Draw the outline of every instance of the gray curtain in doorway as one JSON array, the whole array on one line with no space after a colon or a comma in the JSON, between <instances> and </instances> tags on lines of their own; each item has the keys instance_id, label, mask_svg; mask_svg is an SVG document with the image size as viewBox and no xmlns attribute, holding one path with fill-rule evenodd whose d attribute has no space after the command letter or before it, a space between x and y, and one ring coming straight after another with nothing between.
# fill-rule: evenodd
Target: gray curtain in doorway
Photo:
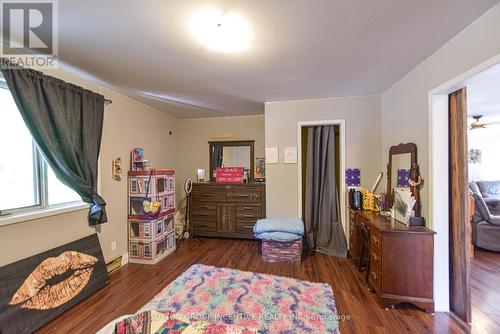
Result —
<instances>
[{"instance_id":1,"label":"gray curtain in doorway","mask_svg":"<svg viewBox=\"0 0 500 334\"><path fill-rule=\"evenodd\" d=\"M341 221L339 204L338 187L336 183L335 150L335 129L333 125L331 126L314 126L308 128L307 156L306 165L305 214L306 243L310 254L315 250L325 254L345 258L347 255L347 244Z\"/></svg>"}]
</instances>

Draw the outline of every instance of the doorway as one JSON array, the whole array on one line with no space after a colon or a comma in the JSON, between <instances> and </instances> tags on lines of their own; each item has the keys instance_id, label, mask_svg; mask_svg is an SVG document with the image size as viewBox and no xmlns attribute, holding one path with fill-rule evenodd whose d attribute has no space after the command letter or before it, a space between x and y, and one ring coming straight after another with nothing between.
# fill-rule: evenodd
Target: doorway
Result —
<instances>
[{"instance_id":1,"label":"doorway","mask_svg":"<svg viewBox=\"0 0 500 334\"><path fill-rule=\"evenodd\" d=\"M340 218L344 234L348 237L346 220L345 187L345 180L342 176L345 169L345 120L330 120L314 121L298 122L297 127L298 149L297 147L298 165L298 217L302 219L305 217L305 196L307 149L307 132L309 127L328 126L333 126L335 130L335 136L334 140L335 144L335 177L338 191Z\"/></svg>"},{"instance_id":2,"label":"doorway","mask_svg":"<svg viewBox=\"0 0 500 334\"><path fill-rule=\"evenodd\" d=\"M500 84L500 64L494 64L475 73L445 91L446 100L438 93L431 102L434 111L447 109L446 120L434 116L433 121L441 119L440 124L441 128L446 127L446 131L441 131L441 137L445 134L447 149L448 162L441 161L446 169L446 192L448 197L445 203L438 195L433 200L434 210L445 211L436 204L446 205L448 215L442 216L448 223L446 234L449 277L449 309L455 317L463 321L464 326L480 332L500 332L500 307L496 306L500 296L496 289L500 283L500 226L495 226L496 216L500 216L500 196L496 196L496 189L500 193L500 156L497 151L500 144L500 96L498 88ZM433 195L445 192L434 188L439 185L443 188L443 179L432 183ZM433 160L437 158L434 150L441 145L433 141ZM441 171L434 164L433 173Z\"/></svg>"}]
</instances>

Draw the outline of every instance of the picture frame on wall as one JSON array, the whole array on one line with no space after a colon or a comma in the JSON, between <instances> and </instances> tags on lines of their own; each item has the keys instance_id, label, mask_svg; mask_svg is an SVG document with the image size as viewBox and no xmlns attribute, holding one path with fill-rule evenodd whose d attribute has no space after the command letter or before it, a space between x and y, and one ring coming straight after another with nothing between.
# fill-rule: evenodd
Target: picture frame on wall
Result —
<instances>
[{"instance_id":1,"label":"picture frame on wall","mask_svg":"<svg viewBox=\"0 0 500 334\"><path fill-rule=\"evenodd\" d=\"M278 147L267 147L265 153L266 151L266 157L265 157L267 165L268 164L278 164L279 162L279 154Z\"/></svg>"}]
</instances>

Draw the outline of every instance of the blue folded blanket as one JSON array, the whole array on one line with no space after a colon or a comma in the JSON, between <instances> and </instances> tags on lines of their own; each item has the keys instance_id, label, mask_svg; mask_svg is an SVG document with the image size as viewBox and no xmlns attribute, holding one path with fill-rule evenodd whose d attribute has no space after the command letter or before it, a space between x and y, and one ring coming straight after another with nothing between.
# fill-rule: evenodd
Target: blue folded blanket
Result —
<instances>
[{"instance_id":1,"label":"blue folded blanket","mask_svg":"<svg viewBox=\"0 0 500 334\"><path fill-rule=\"evenodd\" d=\"M303 223L301 219L259 219L256 223L253 228L254 234L259 234L271 232L283 232L297 235L298 236L302 236L304 233L304 228Z\"/></svg>"},{"instance_id":2,"label":"blue folded blanket","mask_svg":"<svg viewBox=\"0 0 500 334\"><path fill-rule=\"evenodd\" d=\"M283 242L287 242L296 240L302 238L302 236L296 234L284 232L264 232L262 233L255 233L255 237L259 239L266 240L270 240Z\"/></svg>"}]
</instances>

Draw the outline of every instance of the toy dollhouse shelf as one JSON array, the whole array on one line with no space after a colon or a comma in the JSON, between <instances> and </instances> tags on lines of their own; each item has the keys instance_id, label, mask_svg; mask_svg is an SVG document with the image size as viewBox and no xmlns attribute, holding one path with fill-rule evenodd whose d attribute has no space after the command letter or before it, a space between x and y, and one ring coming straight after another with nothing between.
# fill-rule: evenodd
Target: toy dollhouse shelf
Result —
<instances>
[{"instance_id":1,"label":"toy dollhouse shelf","mask_svg":"<svg viewBox=\"0 0 500 334\"><path fill-rule=\"evenodd\" d=\"M154 170L153 174L149 171L131 171L128 173L129 205L128 220L129 248L129 262L133 263L148 264L154 264L156 263L174 251L176 247L175 240L175 226L174 222L175 210L175 171L171 170ZM161 204L158 215L154 218L149 217L144 213L143 206L143 202L146 198Z\"/></svg>"}]
</instances>

